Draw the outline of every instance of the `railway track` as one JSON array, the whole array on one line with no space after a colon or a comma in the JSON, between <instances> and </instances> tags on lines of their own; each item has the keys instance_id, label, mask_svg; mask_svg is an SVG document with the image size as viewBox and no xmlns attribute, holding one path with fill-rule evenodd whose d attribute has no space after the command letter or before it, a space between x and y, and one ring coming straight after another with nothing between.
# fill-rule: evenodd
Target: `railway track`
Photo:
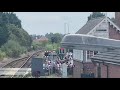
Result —
<instances>
[{"instance_id":1,"label":"railway track","mask_svg":"<svg viewBox=\"0 0 120 90\"><path fill-rule=\"evenodd\" d=\"M15 71L13 75L9 77L12 78L18 75L17 73L19 72L21 68L30 68L31 66L31 60L33 56L37 56L43 51L41 50L40 50L36 52L31 55L25 57L11 62L3 66L2 68L20 68L16 71Z\"/></svg>"}]
</instances>

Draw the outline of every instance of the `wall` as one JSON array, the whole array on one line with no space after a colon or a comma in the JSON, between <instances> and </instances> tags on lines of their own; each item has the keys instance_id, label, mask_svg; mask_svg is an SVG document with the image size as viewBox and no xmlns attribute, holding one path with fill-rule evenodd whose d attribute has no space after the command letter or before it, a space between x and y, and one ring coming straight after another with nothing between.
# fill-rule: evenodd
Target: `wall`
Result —
<instances>
[{"instance_id":1,"label":"wall","mask_svg":"<svg viewBox=\"0 0 120 90\"><path fill-rule=\"evenodd\" d=\"M120 78L120 66L116 65L109 64L108 67L108 78ZM107 78L107 66L102 64L103 63L100 64L101 70L101 78ZM97 73L98 73L97 71L95 72L96 74L97 77Z\"/></svg>"},{"instance_id":2,"label":"wall","mask_svg":"<svg viewBox=\"0 0 120 90\"><path fill-rule=\"evenodd\" d=\"M120 12L115 12L115 21L120 28Z\"/></svg>"},{"instance_id":3,"label":"wall","mask_svg":"<svg viewBox=\"0 0 120 90\"><path fill-rule=\"evenodd\" d=\"M97 72L96 74L97 71L97 69L96 65L91 62L86 62L85 64L84 62L85 71L83 72L87 74L94 73L96 79L97 76Z\"/></svg>"},{"instance_id":4,"label":"wall","mask_svg":"<svg viewBox=\"0 0 120 90\"><path fill-rule=\"evenodd\" d=\"M86 62L83 64L82 62L74 60L74 62L73 62L75 66L73 69L73 78L80 78L82 73L84 72L85 73L85 74L94 73L96 78L97 74L96 73L97 70L96 65L95 65L91 62ZM83 65L84 67L84 71L83 70Z\"/></svg>"},{"instance_id":5,"label":"wall","mask_svg":"<svg viewBox=\"0 0 120 90\"><path fill-rule=\"evenodd\" d=\"M109 38L109 37L108 31L109 27L108 23L105 18L105 22L104 20L99 26L95 28L96 29L92 31L94 32L88 33L90 35L102 37ZM105 31L98 31L100 30L107 30Z\"/></svg>"},{"instance_id":6,"label":"wall","mask_svg":"<svg viewBox=\"0 0 120 90\"><path fill-rule=\"evenodd\" d=\"M73 63L75 66L73 69L73 78L80 78L81 77L81 73L83 73L83 66L81 62L79 61L74 60Z\"/></svg>"},{"instance_id":7,"label":"wall","mask_svg":"<svg viewBox=\"0 0 120 90\"><path fill-rule=\"evenodd\" d=\"M120 66L114 65L109 65L109 78L120 78Z\"/></svg>"},{"instance_id":8,"label":"wall","mask_svg":"<svg viewBox=\"0 0 120 90\"><path fill-rule=\"evenodd\" d=\"M98 26L93 34L95 36L99 37L103 37L108 38L109 37L108 32L109 27L108 26L108 22L105 21L103 22ZM99 31L101 30L107 30L105 31Z\"/></svg>"},{"instance_id":9,"label":"wall","mask_svg":"<svg viewBox=\"0 0 120 90\"><path fill-rule=\"evenodd\" d=\"M101 78L107 78L107 66L106 66L102 64L100 64L101 68Z\"/></svg>"},{"instance_id":10,"label":"wall","mask_svg":"<svg viewBox=\"0 0 120 90\"><path fill-rule=\"evenodd\" d=\"M112 25L109 25L109 38L111 39L115 39L120 40L120 34L115 28L114 29Z\"/></svg>"}]
</instances>

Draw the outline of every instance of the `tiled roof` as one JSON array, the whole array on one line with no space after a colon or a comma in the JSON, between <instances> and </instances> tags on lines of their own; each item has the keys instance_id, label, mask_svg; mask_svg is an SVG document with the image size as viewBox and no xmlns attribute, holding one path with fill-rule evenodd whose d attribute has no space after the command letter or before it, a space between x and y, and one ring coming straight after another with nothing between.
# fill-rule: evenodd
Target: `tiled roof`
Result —
<instances>
[{"instance_id":1,"label":"tiled roof","mask_svg":"<svg viewBox=\"0 0 120 90\"><path fill-rule=\"evenodd\" d=\"M105 52L99 53L95 55L92 57L91 56L91 60L96 61L96 60L100 62L107 62L112 63L116 63L120 64L120 52L118 51L108 51L110 52Z\"/></svg>"},{"instance_id":2,"label":"tiled roof","mask_svg":"<svg viewBox=\"0 0 120 90\"><path fill-rule=\"evenodd\" d=\"M80 29L75 33L77 34L86 34L91 31L94 27L100 23L105 17L98 17L100 18L95 18L90 20Z\"/></svg>"}]
</instances>

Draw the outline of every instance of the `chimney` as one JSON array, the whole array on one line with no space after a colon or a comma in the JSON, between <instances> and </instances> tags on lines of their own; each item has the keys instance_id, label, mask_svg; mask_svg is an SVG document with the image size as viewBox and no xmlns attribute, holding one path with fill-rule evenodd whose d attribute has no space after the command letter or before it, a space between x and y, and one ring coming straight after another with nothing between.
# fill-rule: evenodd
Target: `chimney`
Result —
<instances>
[{"instance_id":1,"label":"chimney","mask_svg":"<svg viewBox=\"0 0 120 90\"><path fill-rule=\"evenodd\" d=\"M115 12L115 20L116 24L120 27L120 12Z\"/></svg>"}]
</instances>

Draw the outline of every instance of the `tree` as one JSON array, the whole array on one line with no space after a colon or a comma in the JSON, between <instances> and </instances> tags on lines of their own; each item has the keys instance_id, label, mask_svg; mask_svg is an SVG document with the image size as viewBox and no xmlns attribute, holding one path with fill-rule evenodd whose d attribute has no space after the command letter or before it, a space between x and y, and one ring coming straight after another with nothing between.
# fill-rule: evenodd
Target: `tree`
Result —
<instances>
[{"instance_id":1,"label":"tree","mask_svg":"<svg viewBox=\"0 0 120 90\"><path fill-rule=\"evenodd\" d=\"M7 13L9 12L0 12L0 47L4 44L9 40L13 40L17 42L22 46L24 46L28 48L31 46L32 40L29 34L23 29L22 30L21 22L16 15L17 14L15 14L11 12Z\"/></svg>"},{"instance_id":2,"label":"tree","mask_svg":"<svg viewBox=\"0 0 120 90\"><path fill-rule=\"evenodd\" d=\"M106 15L100 12L93 12L92 15L91 13L89 17L88 15L88 21L92 19L92 18L96 18L105 16Z\"/></svg>"},{"instance_id":3,"label":"tree","mask_svg":"<svg viewBox=\"0 0 120 90\"><path fill-rule=\"evenodd\" d=\"M0 60L4 60L3 59L6 55L6 53L1 51L0 49Z\"/></svg>"},{"instance_id":4,"label":"tree","mask_svg":"<svg viewBox=\"0 0 120 90\"><path fill-rule=\"evenodd\" d=\"M58 33L55 33L54 35L55 39L55 43L60 43L62 39L62 35Z\"/></svg>"},{"instance_id":5,"label":"tree","mask_svg":"<svg viewBox=\"0 0 120 90\"><path fill-rule=\"evenodd\" d=\"M14 40L18 42L19 40L19 43L21 46L30 47L32 42L32 40L29 34L24 30L15 26L16 25L10 24L6 26L8 27L7 28L9 31L10 32L9 39Z\"/></svg>"},{"instance_id":6,"label":"tree","mask_svg":"<svg viewBox=\"0 0 120 90\"><path fill-rule=\"evenodd\" d=\"M4 44L1 48L2 51L6 53L7 56L12 57L17 57L21 54L26 52L26 48L25 48L21 46L20 45L19 43L12 40L9 40L8 42Z\"/></svg>"},{"instance_id":7,"label":"tree","mask_svg":"<svg viewBox=\"0 0 120 90\"><path fill-rule=\"evenodd\" d=\"M48 33L44 36L49 39L50 42L51 40L51 38L55 35L52 33L48 34Z\"/></svg>"},{"instance_id":8,"label":"tree","mask_svg":"<svg viewBox=\"0 0 120 90\"><path fill-rule=\"evenodd\" d=\"M5 25L0 25L0 47L5 43L6 43L9 37L9 32Z\"/></svg>"},{"instance_id":9,"label":"tree","mask_svg":"<svg viewBox=\"0 0 120 90\"><path fill-rule=\"evenodd\" d=\"M0 12L0 24L4 25L9 24L13 24L18 27L21 28L22 27L21 24L21 20L19 20L17 16L15 16L17 15L12 12Z\"/></svg>"},{"instance_id":10,"label":"tree","mask_svg":"<svg viewBox=\"0 0 120 90\"><path fill-rule=\"evenodd\" d=\"M55 34L52 33L48 34L48 33L44 36L48 38L50 42L55 43L60 43L60 42L62 39L64 35L63 35L59 33L53 33Z\"/></svg>"},{"instance_id":11,"label":"tree","mask_svg":"<svg viewBox=\"0 0 120 90\"><path fill-rule=\"evenodd\" d=\"M15 14L11 12L0 12L0 45L1 49L0 56L1 54L1 58L4 53L5 52L7 56L12 57L18 57L20 54L25 53L26 53L27 50L30 50L32 42L32 39L28 33L22 28L21 21L16 15L17 14Z\"/></svg>"},{"instance_id":12,"label":"tree","mask_svg":"<svg viewBox=\"0 0 120 90\"><path fill-rule=\"evenodd\" d=\"M32 46L33 50L36 50L44 48L43 47L42 43L38 42L32 42Z\"/></svg>"},{"instance_id":13,"label":"tree","mask_svg":"<svg viewBox=\"0 0 120 90\"><path fill-rule=\"evenodd\" d=\"M51 37L51 40L52 44L55 43L55 37Z\"/></svg>"}]
</instances>

